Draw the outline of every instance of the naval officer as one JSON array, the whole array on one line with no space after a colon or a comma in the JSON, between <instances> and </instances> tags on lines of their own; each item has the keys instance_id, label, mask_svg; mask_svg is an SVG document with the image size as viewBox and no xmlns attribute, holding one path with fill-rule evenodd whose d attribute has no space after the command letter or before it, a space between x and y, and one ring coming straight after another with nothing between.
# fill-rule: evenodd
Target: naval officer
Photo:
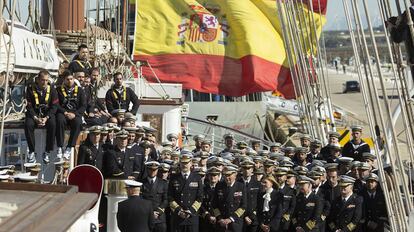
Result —
<instances>
[{"instance_id":1,"label":"naval officer","mask_svg":"<svg viewBox=\"0 0 414 232\"><path fill-rule=\"evenodd\" d=\"M151 232L154 224L153 210L152 206L151 201L145 200L140 197L140 190L142 186L142 183L136 181L130 180L124 180L127 189L128 199L118 203L117 220L118 227L121 232Z\"/></svg>"}]
</instances>

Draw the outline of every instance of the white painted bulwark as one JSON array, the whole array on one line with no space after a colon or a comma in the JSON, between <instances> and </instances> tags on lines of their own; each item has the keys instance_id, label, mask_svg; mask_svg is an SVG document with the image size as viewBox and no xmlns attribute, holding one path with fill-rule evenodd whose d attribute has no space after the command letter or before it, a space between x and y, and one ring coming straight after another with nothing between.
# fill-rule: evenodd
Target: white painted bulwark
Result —
<instances>
[{"instance_id":1,"label":"white painted bulwark","mask_svg":"<svg viewBox=\"0 0 414 232\"><path fill-rule=\"evenodd\" d=\"M169 99L182 99L182 86L181 84L149 83L143 79L134 79L132 80L127 80L124 82L126 86L131 88L139 98L157 99L161 99L167 95ZM110 81L104 86L98 89L98 98L105 98L105 95L108 89L110 89L113 83L114 82Z\"/></svg>"},{"instance_id":2,"label":"white painted bulwark","mask_svg":"<svg viewBox=\"0 0 414 232\"><path fill-rule=\"evenodd\" d=\"M162 132L161 137L162 135L161 141L166 141L166 135L170 133L174 133L178 134L181 133L181 106L179 105L174 106L166 105L141 105L138 111L138 121L142 121L142 115L145 114L157 114L162 115Z\"/></svg>"},{"instance_id":3,"label":"white painted bulwark","mask_svg":"<svg viewBox=\"0 0 414 232\"><path fill-rule=\"evenodd\" d=\"M34 73L38 73L42 69L46 69L54 75L57 75L58 70L60 61L59 61L54 41L52 35L39 35L32 32L22 24L16 22L14 25L11 40L12 38L12 44L15 55L14 58L14 72ZM9 28L9 32L11 29L11 25L8 21Z\"/></svg>"},{"instance_id":4,"label":"white painted bulwark","mask_svg":"<svg viewBox=\"0 0 414 232\"><path fill-rule=\"evenodd\" d=\"M9 45L10 38L8 35L4 34L2 34L2 35L0 38L0 73L2 72L6 72L7 70L7 60ZM12 71L14 66L15 56L14 49L12 49L10 55L9 54L10 59L9 64L9 70Z\"/></svg>"}]
</instances>

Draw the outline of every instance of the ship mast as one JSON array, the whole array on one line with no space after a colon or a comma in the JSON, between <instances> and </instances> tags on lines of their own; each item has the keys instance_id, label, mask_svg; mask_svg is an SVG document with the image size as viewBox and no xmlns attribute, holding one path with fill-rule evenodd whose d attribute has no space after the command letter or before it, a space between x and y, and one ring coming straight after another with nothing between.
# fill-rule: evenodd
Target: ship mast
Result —
<instances>
[{"instance_id":1,"label":"ship mast","mask_svg":"<svg viewBox=\"0 0 414 232\"><path fill-rule=\"evenodd\" d=\"M366 0L342 0L343 5L355 60L355 69L361 84L362 100L367 111L369 128L371 136L374 140L374 150L377 155L380 180L386 198L387 208L392 231L409 231L408 218L413 209L411 172L413 171L414 151L413 143L414 139L413 116L413 111L410 97L414 92L413 88L407 80L402 63L402 54L400 46L391 42L384 22L391 16L391 5L389 0L377 0L388 51L391 61L391 67L395 90L398 100L397 107L392 111L393 101L389 99L380 63L380 55L374 31L369 8ZM325 138L325 132L337 129L332 114L332 107L330 99L329 78L326 68L326 56L324 47L318 44L313 48L314 41L318 41L317 34L317 24L319 19L313 15L314 9L321 9L320 0L316 6L314 1L288 1L276 0L287 57L290 68L297 100L300 106L300 116L304 131L308 132L316 138ZM404 165L403 155L398 137L402 134L409 154L404 159L409 161L410 165ZM408 24L412 39L414 39L414 28L408 4L404 1ZM405 130L398 135L396 131L395 124L400 115ZM308 3L309 12L304 11L302 7L304 3ZM398 0L395 0L396 4L401 17L401 7ZM375 65L369 61L371 57L376 59ZM330 118L330 123L323 122L323 118ZM363 18L367 23L367 28L363 24ZM321 106L328 112L322 111Z\"/></svg>"}]
</instances>

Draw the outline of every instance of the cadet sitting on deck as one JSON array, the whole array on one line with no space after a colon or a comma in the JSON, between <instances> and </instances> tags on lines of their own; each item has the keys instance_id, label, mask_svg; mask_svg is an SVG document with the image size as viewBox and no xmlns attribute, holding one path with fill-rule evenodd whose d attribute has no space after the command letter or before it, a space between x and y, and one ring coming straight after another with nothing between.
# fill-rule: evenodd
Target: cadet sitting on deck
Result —
<instances>
[{"instance_id":1,"label":"cadet sitting on deck","mask_svg":"<svg viewBox=\"0 0 414 232\"><path fill-rule=\"evenodd\" d=\"M73 73L82 71L85 73L89 73L89 71L92 67L88 60L89 58L89 51L87 45L83 44L80 44L78 48L78 54L74 57L73 61L69 64L68 69Z\"/></svg>"},{"instance_id":2,"label":"cadet sitting on deck","mask_svg":"<svg viewBox=\"0 0 414 232\"><path fill-rule=\"evenodd\" d=\"M45 70L41 70L36 77L36 83L28 87L26 93L27 106L26 106L25 129L25 134L29 148L28 163L36 163L35 150L35 140L34 131L35 127L40 127L38 128L46 127L46 150L43 156L44 160L49 161L49 152L53 151L56 126L56 120L55 115L57 110L56 106L59 101L56 90L48 84L49 80L49 73Z\"/></svg>"},{"instance_id":3,"label":"cadet sitting on deck","mask_svg":"<svg viewBox=\"0 0 414 232\"><path fill-rule=\"evenodd\" d=\"M58 158L61 159L62 157L62 149L64 141L64 136L66 127L69 123L70 129L70 135L64 156L64 158L68 160L81 130L82 118L86 108L86 102L83 89L75 84L73 75L68 71L63 74L64 82L62 86L57 87L59 102L56 119L57 123L57 134L56 138L58 147Z\"/></svg>"},{"instance_id":4,"label":"cadet sitting on deck","mask_svg":"<svg viewBox=\"0 0 414 232\"><path fill-rule=\"evenodd\" d=\"M112 113L115 109L123 109L136 115L139 106L139 102L138 98L132 89L123 85L123 74L118 72L113 75L114 80L114 84L112 88L107 91L105 99L106 104L108 111ZM129 110L129 106L132 101L133 105L132 110Z\"/></svg>"}]
</instances>

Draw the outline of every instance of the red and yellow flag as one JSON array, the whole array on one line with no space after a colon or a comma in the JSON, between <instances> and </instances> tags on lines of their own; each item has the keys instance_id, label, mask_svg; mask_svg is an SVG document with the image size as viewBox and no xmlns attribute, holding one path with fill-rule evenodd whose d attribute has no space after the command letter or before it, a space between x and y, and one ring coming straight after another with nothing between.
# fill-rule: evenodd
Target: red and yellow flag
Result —
<instances>
[{"instance_id":1,"label":"red and yellow flag","mask_svg":"<svg viewBox=\"0 0 414 232\"><path fill-rule=\"evenodd\" d=\"M159 79L163 82L176 83L182 83L184 88L203 92L233 96L242 96L250 93L276 90L288 99L294 97L294 93L282 35L282 29L278 12L276 1L272 0L140 0L136 6L136 19L133 55L133 60L148 61ZM149 81L156 79L149 67L143 67L143 74ZM319 2L324 2L328 0L312 0L315 15L319 15ZM304 4L303 10L307 10L310 0L301 0ZM326 5L321 12L326 10Z\"/></svg>"}]
</instances>

